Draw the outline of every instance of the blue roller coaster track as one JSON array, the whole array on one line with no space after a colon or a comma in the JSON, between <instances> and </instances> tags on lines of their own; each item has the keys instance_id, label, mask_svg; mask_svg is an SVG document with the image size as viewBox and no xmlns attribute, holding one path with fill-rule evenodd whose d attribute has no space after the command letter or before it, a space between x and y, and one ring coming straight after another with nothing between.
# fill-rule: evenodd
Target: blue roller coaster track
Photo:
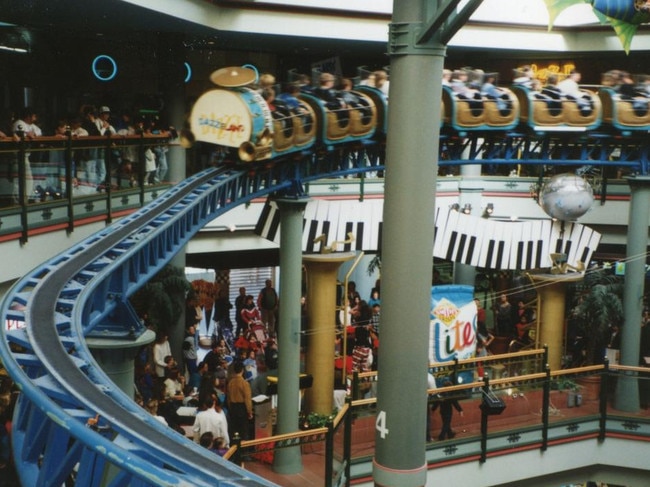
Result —
<instances>
[{"instance_id":1,"label":"blue roller coaster track","mask_svg":"<svg viewBox=\"0 0 650 487\"><path fill-rule=\"evenodd\" d=\"M35 269L14 285L2 302L2 317L26 323L23 329L5 332L0 344L2 362L21 390L14 417L13 438L14 455L23 485L59 486L73 479L76 485L193 486L268 486L273 484L214 456L155 420L113 384L95 362L85 342L86 337L134 339L145 331L127 299L177 254L205 224L236 206L270 193L297 194L302 182L338 172L321 166L316 174L309 175L311 164L279 163L263 170L233 169L208 169L183 181L144 208L97 233ZM88 419L100 417L98 428L87 428Z\"/></svg>"},{"instance_id":2,"label":"blue roller coaster track","mask_svg":"<svg viewBox=\"0 0 650 487\"><path fill-rule=\"evenodd\" d=\"M85 339L91 337L131 340L145 332L128 299L179 252L205 224L236 206L273 193L288 197L301 195L305 183L325 177L384 170L382 145L357 145L351 150L335 149L253 168L227 167L207 169L179 183L150 204L47 261L19 280L4 297L0 308L3 319L24 322L23 329L2 332L0 359L21 391L14 415L13 452L23 486L59 486L69 483L86 486L269 486L273 484L220 459L157 421L114 384L94 361ZM528 138L515 136L509 138L441 139L441 164L486 163L486 154L496 164L521 163L623 165L645 174L647 149L636 148L626 160L622 155L614 164L609 159L611 149L623 149L620 140L607 146L577 142L566 143L567 154L533 145ZM98 429L87 427L88 419L99 417Z\"/></svg>"}]
</instances>

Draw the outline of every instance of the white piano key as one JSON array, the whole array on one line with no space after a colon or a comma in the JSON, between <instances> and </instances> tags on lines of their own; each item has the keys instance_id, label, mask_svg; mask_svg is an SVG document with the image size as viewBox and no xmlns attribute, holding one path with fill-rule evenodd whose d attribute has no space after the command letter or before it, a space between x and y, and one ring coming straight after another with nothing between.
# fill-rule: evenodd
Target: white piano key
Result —
<instances>
[{"instance_id":1,"label":"white piano key","mask_svg":"<svg viewBox=\"0 0 650 487\"><path fill-rule=\"evenodd\" d=\"M303 231L303 251L314 254L317 244L312 241L320 235L318 221L316 217L316 214L321 203L321 200L315 200L308 203L305 213Z\"/></svg>"},{"instance_id":2,"label":"white piano key","mask_svg":"<svg viewBox=\"0 0 650 487\"><path fill-rule=\"evenodd\" d=\"M482 236L482 240L479 246L480 249L478 263L478 267L484 268L488 268L491 263L491 258L489 264L488 261L490 244L494 242L495 235L499 235L499 231L500 227L503 223L498 221L490 221L490 225L485 226L485 231Z\"/></svg>"},{"instance_id":3,"label":"white piano key","mask_svg":"<svg viewBox=\"0 0 650 487\"><path fill-rule=\"evenodd\" d=\"M592 230L588 244L584 247L579 258L585 264L585 268L589 266L593 253L597 247L599 243L602 236L599 232Z\"/></svg>"},{"instance_id":4,"label":"white piano key","mask_svg":"<svg viewBox=\"0 0 650 487\"><path fill-rule=\"evenodd\" d=\"M322 252L325 246L330 246L331 240L331 236L324 231L324 224L328 219L328 213L331 205L329 200L319 200L314 219L318 222L316 234L314 238L317 238L324 234L325 234L324 240L314 245L314 252Z\"/></svg>"},{"instance_id":5,"label":"white piano key","mask_svg":"<svg viewBox=\"0 0 650 487\"><path fill-rule=\"evenodd\" d=\"M577 266L582 257L583 250L589 243L592 231L592 229L576 222L570 238L571 240L571 248L568 254L568 262L570 265ZM587 265L588 261L583 263Z\"/></svg>"},{"instance_id":6,"label":"white piano key","mask_svg":"<svg viewBox=\"0 0 650 487\"><path fill-rule=\"evenodd\" d=\"M444 254L446 253L446 249L443 249L444 232L452 209L443 207L438 207L436 210L435 224L434 249L434 256L438 258L444 258Z\"/></svg>"},{"instance_id":7,"label":"white piano key","mask_svg":"<svg viewBox=\"0 0 650 487\"><path fill-rule=\"evenodd\" d=\"M305 253L308 247L308 243L309 234L312 223L315 219L315 216L319 201L320 200L310 200L306 205L303 217L303 221L302 248ZM309 246L309 247L313 249L313 244Z\"/></svg>"},{"instance_id":8,"label":"white piano key","mask_svg":"<svg viewBox=\"0 0 650 487\"><path fill-rule=\"evenodd\" d=\"M512 224L507 226L510 228L511 241L510 248L510 253L509 257L507 261L507 269L517 269L517 261L518 255L520 250L519 245L520 242L524 242L522 234L523 226L524 222L513 222Z\"/></svg>"},{"instance_id":9,"label":"white piano key","mask_svg":"<svg viewBox=\"0 0 650 487\"><path fill-rule=\"evenodd\" d=\"M494 268L501 269L509 269L510 256L510 252L512 248L512 243L514 227L506 223L503 224L503 234L501 235L499 245L503 247L502 252L500 247L497 251L497 262Z\"/></svg>"},{"instance_id":10,"label":"white piano key","mask_svg":"<svg viewBox=\"0 0 650 487\"><path fill-rule=\"evenodd\" d=\"M460 263L467 264L467 256L471 237L479 219L468 214L461 213L459 216L459 222L457 230L458 234L455 245L455 249L453 249L453 260Z\"/></svg>"},{"instance_id":11,"label":"white piano key","mask_svg":"<svg viewBox=\"0 0 650 487\"><path fill-rule=\"evenodd\" d=\"M434 250L438 251L433 253L437 257L444 259L447 257L447 252L449 248L452 237L452 233L456 230L459 217L459 212L454 210L450 210L446 222L445 228L443 229L442 238L438 239L434 242Z\"/></svg>"},{"instance_id":12,"label":"white piano key","mask_svg":"<svg viewBox=\"0 0 650 487\"><path fill-rule=\"evenodd\" d=\"M369 229L369 233L370 241L368 249L363 249L372 252L376 252L379 247L379 230L380 224L383 219L383 200L369 200L367 201L371 206L372 215L371 222L371 228Z\"/></svg>"},{"instance_id":13,"label":"white piano key","mask_svg":"<svg viewBox=\"0 0 650 487\"><path fill-rule=\"evenodd\" d=\"M331 247L334 241L341 241L345 239L338 239L339 224L341 219L341 208L345 202L338 200L328 202L327 219L329 223L327 241L327 245ZM335 250L342 250L342 245L336 248Z\"/></svg>"},{"instance_id":14,"label":"white piano key","mask_svg":"<svg viewBox=\"0 0 650 487\"><path fill-rule=\"evenodd\" d=\"M477 218L468 245L468 257L469 259L468 264L474 266L478 266L479 262L483 236L487 233L487 228L491 222L487 219L483 218Z\"/></svg>"}]
</instances>

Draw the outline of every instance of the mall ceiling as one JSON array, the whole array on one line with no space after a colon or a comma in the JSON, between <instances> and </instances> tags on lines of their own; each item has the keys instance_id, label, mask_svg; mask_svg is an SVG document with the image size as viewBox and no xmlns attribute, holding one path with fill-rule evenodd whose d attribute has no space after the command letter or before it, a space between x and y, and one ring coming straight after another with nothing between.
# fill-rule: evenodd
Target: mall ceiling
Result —
<instances>
[{"instance_id":1,"label":"mall ceiling","mask_svg":"<svg viewBox=\"0 0 650 487\"><path fill-rule=\"evenodd\" d=\"M164 33L182 35L187 46L195 49L234 48L245 50L259 50L261 45L266 52L287 49L287 37L248 33L220 31L118 0L20 0L16 1L0 0L0 42L7 40L8 36L18 36L33 49L46 32L50 34L54 31L59 31L67 38L71 36L80 40L90 38L109 40L118 40L135 35ZM353 49L356 54L385 51L385 44L373 42L357 42L351 43L345 40L308 38L292 38L291 46L300 46L300 50L336 51L342 53L349 52ZM11 24L19 28L4 25Z\"/></svg>"}]
</instances>

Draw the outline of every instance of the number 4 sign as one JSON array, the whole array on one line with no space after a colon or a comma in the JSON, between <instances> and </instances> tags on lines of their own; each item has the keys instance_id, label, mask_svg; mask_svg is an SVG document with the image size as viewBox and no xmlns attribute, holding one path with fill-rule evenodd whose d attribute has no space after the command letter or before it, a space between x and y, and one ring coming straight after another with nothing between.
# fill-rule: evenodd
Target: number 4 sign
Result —
<instances>
[{"instance_id":1,"label":"number 4 sign","mask_svg":"<svg viewBox=\"0 0 650 487\"><path fill-rule=\"evenodd\" d=\"M375 425L376 429L379 433L381 439L385 439L389 432L389 431L386 427L386 411L379 411L377 415Z\"/></svg>"}]
</instances>

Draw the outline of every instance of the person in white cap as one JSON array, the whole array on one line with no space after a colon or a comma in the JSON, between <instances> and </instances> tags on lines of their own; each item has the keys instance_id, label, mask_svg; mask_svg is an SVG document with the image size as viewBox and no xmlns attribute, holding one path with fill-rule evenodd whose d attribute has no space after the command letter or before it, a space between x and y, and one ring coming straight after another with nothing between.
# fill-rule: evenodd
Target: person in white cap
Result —
<instances>
[{"instance_id":1,"label":"person in white cap","mask_svg":"<svg viewBox=\"0 0 650 487\"><path fill-rule=\"evenodd\" d=\"M106 135L107 130L112 136L116 134L115 128L110 124L110 119L111 112L109 106L101 106L99 110L99 116L94 120L101 135Z\"/></svg>"},{"instance_id":2,"label":"person in white cap","mask_svg":"<svg viewBox=\"0 0 650 487\"><path fill-rule=\"evenodd\" d=\"M105 136L110 134L111 136L116 135L117 132L110 122L110 118L111 112L109 106L101 106L98 112L98 116L95 119L95 123L99 131L100 135ZM96 161L97 180L98 184L97 189L99 191L105 190L106 179L107 171L105 149L99 149L98 157Z\"/></svg>"}]
</instances>

